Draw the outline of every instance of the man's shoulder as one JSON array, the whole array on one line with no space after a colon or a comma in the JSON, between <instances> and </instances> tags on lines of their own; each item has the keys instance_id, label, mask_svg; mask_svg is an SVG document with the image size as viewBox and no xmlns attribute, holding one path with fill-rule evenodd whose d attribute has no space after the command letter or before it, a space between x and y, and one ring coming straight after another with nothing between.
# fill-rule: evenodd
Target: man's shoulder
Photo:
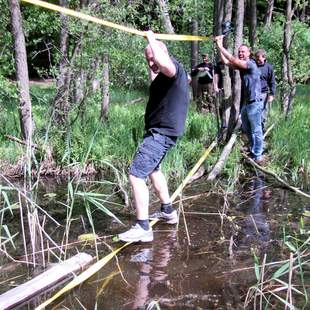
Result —
<instances>
[{"instance_id":1,"label":"man's shoulder","mask_svg":"<svg viewBox=\"0 0 310 310\"><path fill-rule=\"evenodd\" d=\"M259 69L258 68L258 67L255 61L251 58L250 58L246 60L245 60L247 68L245 69L239 69L242 73L242 71L247 72L253 72Z\"/></svg>"},{"instance_id":2,"label":"man's shoulder","mask_svg":"<svg viewBox=\"0 0 310 310\"><path fill-rule=\"evenodd\" d=\"M267 61L266 60L265 65L268 69L273 70L274 69L272 64Z\"/></svg>"}]
</instances>

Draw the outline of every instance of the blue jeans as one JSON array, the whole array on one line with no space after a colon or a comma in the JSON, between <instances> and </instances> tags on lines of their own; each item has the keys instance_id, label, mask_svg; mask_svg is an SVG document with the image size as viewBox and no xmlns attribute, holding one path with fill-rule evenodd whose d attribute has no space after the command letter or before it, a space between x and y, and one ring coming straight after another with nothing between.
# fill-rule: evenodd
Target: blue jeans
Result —
<instances>
[{"instance_id":1,"label":"blue jeans","mask_svg":"<svg viewBox=\"0 0 310 310\"><path fill-rule=\"evenodd\" d=\"M160 164L169 149L175 145L177 138L163 135L153 130L149 130L145 135L142 143L140 144L131 164L129 169L129 173L139 178L146 179L152 172L160 169Z\"/></svg>"},{"instance_id":2,"label":"blue jeans","mask_svg":"<svg viewBox=\"0 0 310 310\"><path fill-rule=\"evenodd\" d=\"M241 111L242 127L248 138L250 143L250 150L256 160L260 160L263 152L263 140L262 121L263 101L255 101L255 102L248 104L243 105Z\"/></svg>"}]
</instances>

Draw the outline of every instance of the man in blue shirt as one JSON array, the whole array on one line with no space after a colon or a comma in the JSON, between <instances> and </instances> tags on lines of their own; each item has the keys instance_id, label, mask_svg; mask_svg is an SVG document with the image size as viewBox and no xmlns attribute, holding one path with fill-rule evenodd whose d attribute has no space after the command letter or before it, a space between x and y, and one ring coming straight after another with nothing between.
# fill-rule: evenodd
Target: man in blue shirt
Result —
<instances>
[{"instance_id":1,"label":"man in blue shirt","mask_svg":"<svg viewBox=\"0 0 310 310\"><path fill-rule=\"evenodd\" d=\"M260 76L262 91L262 98L264 105L264 107L262 117L262 121L263 129L264 129L267 117L271 107L271 104L274 99L276 88L275 76L273 67L266 59L266 54L265 50L261 49L258 49L255 54L255 57L256 63L261 73L261 78Z\"/></svg>"},{"instance_id":2,"label":"man in blue shirt","mask_svg":"<svg viewBox=\"0 0 310 310\"><path fill-rule=\"evenodd\" d=\"M262 119L263 103L261 99L261 93L260 72L254 60L250 58L251 53L250 49L247 45L243 44L238 48L238 58L233 56L232 54L223 47L223 36L218 36L213 39L217 45L223 63L229 66L233 69L239 70L242 82L241 89L241 101L242 105L241 112L242 126L249 140L251 154L255 162L259 164L263 164L264 160L262 155L263 151L263 142Z\"/></svg>"}]
</instances>

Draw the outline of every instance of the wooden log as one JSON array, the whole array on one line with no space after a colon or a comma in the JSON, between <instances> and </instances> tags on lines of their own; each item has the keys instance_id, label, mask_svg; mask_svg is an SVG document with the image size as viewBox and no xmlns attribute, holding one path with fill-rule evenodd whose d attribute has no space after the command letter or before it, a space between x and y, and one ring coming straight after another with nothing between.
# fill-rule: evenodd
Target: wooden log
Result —
<instances>
[{"instance_id":1,"label":"wooden log","mask_svg":"<svg viewBox=\"0 0 310 310\"><path fill-rule=\"evenodd\" d=\"M300 195L309 199L310 198L310 194L304 192L297 188L290 185L282 179L276 174L275 173L264 168L259 165L252 159L245 154L243 153L241 153L244 158L256 168L264 173L273 177L281 184L288 189L294 192L299 195Z\"/></svg>"},{"instance_id":2,"label":"wooden log","mask_svg":"<svg viewBox=\"0 0 310 310\"><path fill-rule=\"evenodd\" d=\"M208 181L212 181L215 180L222 170L228 157L230 154L236 141L238 132L241 126L241 120L239 119L229 140L226 145L225 145L219 158L215 165L213 167L207 178Z\"/></svg>"},{"instance_id":3,"label":"wooden log","mask_svg":"<svg viewBox=\"0 0 310 310\"><path fill-rule=\"evenodd\" d=\"M88 254L84 253L79 253L71 258L52 267L38 276L27 282L19 286L8 291L0 296L0 309L3 310L8 309L12 309L30 299L34 296L44 291L60 282L61 284L64 279L75 276L75 273L81 270L93 260L92 256Z\"/></svg>"}]
</instances>

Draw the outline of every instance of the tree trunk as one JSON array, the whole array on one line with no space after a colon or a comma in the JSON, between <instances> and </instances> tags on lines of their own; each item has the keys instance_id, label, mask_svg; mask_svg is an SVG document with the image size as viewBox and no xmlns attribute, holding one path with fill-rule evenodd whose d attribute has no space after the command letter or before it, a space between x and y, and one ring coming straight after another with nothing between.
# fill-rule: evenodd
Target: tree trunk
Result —
<instances>
[{"instance_id":1,"label":"tree trunk","mask_svg":"<svg viewBox=\"0 0 310 310\"><path fill-rule=\"evenodd\" d=\"M249 29L249 39L251 48L254 49L257 37L257 5L256 0L250 0L249 3L250 14Z\"/></svg>"},{"instance_id":2,"label":"tree trunk","mask_svg":"<svg viewBox=\"0 0 310 310\"><path fill-rule=\"evenodd\" d=\"M292 0L287 0L286 17L286 21L284 26L283 39L283 45L282 68L282 85L281 94L282 104L283 110L286 116L286 118L292 109L293 102L296 90L296 84L293 77L292 68L290 61L290 49L293 41L292 26L292 17L294 13L294 9L292 9Z\"/></svg>"},{"instance_id":3,"label":"tree trunk","mask_svg":"<svg viewBox=\"0 0 310 310\"><path fill-rule=\"evenodd\" d=\"M92 92L94 93L98 90L100 89L100 80L98 76L98 72L99 64L100 62L99 57L95 57L94 62L93 61L91 68L92 66L92 72L93 74L91 84L92 88Z\"/></svg>"},{"instance_id":4,"label":"tree trunk","mask_svg":"<svg viewBox=\"0 0 310 310\"><path fill-rule=\"evenodd\" d=\"M75 79L74 80L74 102L78 104L84 99L85 91L86 77L86 73L84 69L83 68L79 68L81 69L77 72L77 75Z\"/></svg>"},{"instance_id":5,"label":"tree trunk","mask_svg":"<svg viewBox=\"0 0 310 310\"><path fill-rule=\"evenodd\" d=\"M198 65L198 61L199 55L198 51L199 49L198 41L191 41L191 68L195 68L196 65ZM197 75L196 77L192 77L192 83L191 81L192 89L193 99L196 99L197 97ZM198 35L198 22L195 20L193 20L191 26L191 31L192 35Z\"/></svg>"},{"instance_id":6,"label":"tree trunk","mask_svg":"<svg viewBox=\"0 0 310 310\"><path fill-rule=\"evenodd\" d=\"M31 145L31 141L34 128L33 129L32 112L32 108L29 90L29 81L27 59L26 48L25 43L25 39L22 26L22 20L19 2L18 0L8 0L9 7L11 16L11 21L13 38L14 42L15 63L16 69L16 75L19 93L19 102L20 104L19 109L21 128L22 137Z\"/></svg>"},{"instance_id":7,"label":"tree trunk","mask_svg":"<svg viewBox=\"0 0 310 310\"><path fill-rule=\"evenodd\" d=\"M233 84L232 91L233 97L232 95L233 100L232 102L228 130L227 141L228 141L236 125L240 112L241 87L241 83L240 74L238 70L233 70ZM244 11L244 0L237 0L237 6L236 21L235 23L236 27L235 34L235 38L234 55L238 55L238 48L242 43L243 33Z\"/></svg>"},{"instance_id":8,"label":"tree trunk","mask_svg":"<svg viewBox=\"0 0 310 310\"><path fill-rule=\"evenodd\" d=\"M301 3L302 7L300 17L300 21L305 23L306 22L307 14L307 2L308 1L304 0L302 4Z\"/></svg>"},{"instance_id":9,"label":"tree trunk","mask_svg":"<svg viewBox=\"0 0 310 310\"><path fill-rule=\"evenodd\" d=\"M272 17L274 5L274 0L268 0L268 4L266 13L264 19L264 25L266 28L270 28L271 27Z\"/></svg>"},{"instance_id":10,"label":"tree trunk","mask_svg":"<svg viewBox=\"0 0 310 310\"><path fill-rule=\"evenodd\" d=\"M60 38L60 49L61 57L59 67L59 73L56 82L56 93L54 101L54 119L56 124L63 126L67 123L68 119L69 107L69 90L70 80L68 54L69 35L68 34L68 15L60 14L61 27ZM60 0L60 5L66 7L68 3L67 0Z\"/></svg>"},{"instance_id":11,"label":"tree trunk","mask_svg":"<svg viewBox=\"0 0 310 310\"><path fill-rule=\"evenodd\" d=\"M230 106L231 94L232 94L231 87L231 79L228 66L224 66L223 79L224 101L225 100L229 102L228 106ZM225 2L224 15L224 21L231 21L232 15L232 0L228 0ZM224 39L224 45L226 49L230 51L231 50L231 46L230 41L228 36L227 35ZM229 116L230 112L229 112L228 117L229 119Z\"/></svg>"},{"instance_id":12,"label":"tree trunk","mask_svg":"<svg viewBox=\"0 0 310 310\"><path fill-rule=\"evenodd\" d=\"M213 34L214 36L222 34L221 27L223 21L224 9L224 1L222 0L217 0L219 1L214 1L213 20Z\"/></svg>"},{"instance_id":13,"label":"tree trunk","mask_svg":"<svg viewBox=\"0 0 310 310\"><path fill-rule=\"evenodd\" d=\"M223 82L223 91L222 102L220 103L221 115L221 127L223 128L224 140L226 135L227 127L229 122L232 99L231 80L230 71L229 67L224 65L221 69L221 71ZM223 21L231 21L232 13L232 0L226 0L225 3L223 10L224 10L223 17ZM226 36L224 39L224 45L227 50L231 51L231 43L230 36ZM222 30L217 30L220 32Z\"/></svg>"},{"instance_id":14,"label":"tree trunk","mask_svg":"<svg viewBox=\"0 0 310 310\"><path fill-rule=\"evenodd\" d=\"M171 23L170 17L169 15L169 11L168 2L167 4L166 0L157 0L158 4L160 8L162 18L164 25L165 31L172 34L174 33L174 29Z\"/></svg>"},{"instance_id":15,"label":"tree trunk","mask_svg":"<svg viewBox=\"0 0 310 310\"><path fill-rule=\"evenodd\" d=\"M103 99L101 109L101 121L103 121L107 120L108 116L107 117L109 105L109 56L107 52L105 52L103 58L103 76L104 74L102 90L103 95Z\"/></svg>"},{"instance_id":16,"label":"tree trunk","mask_svg":"<svg viewBox=\"0 0 310 310\"><path fill-rule=\"evenodd\" d=\"M239 121L236 126L233 133L230 138L226 145L224 147L219 158L216 163L213 167L209 174L207 178L208 181L212 181L216 179L222 170L230 154L237 139L237 137L238 131L241 126L241 121Z\"/></svg>"}]
</instances>

